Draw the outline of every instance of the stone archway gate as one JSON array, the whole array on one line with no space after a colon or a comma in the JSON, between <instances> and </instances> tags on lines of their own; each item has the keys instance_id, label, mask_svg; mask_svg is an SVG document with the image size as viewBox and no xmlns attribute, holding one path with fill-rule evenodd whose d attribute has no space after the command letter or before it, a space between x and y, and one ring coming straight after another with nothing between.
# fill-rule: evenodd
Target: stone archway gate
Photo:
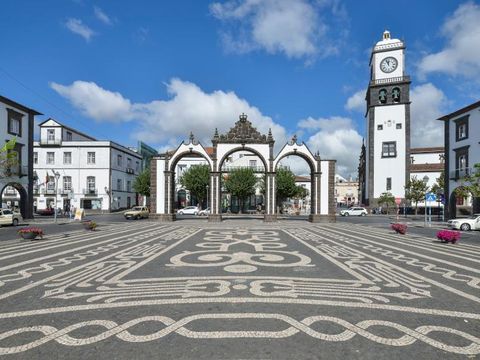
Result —
<instances>
[{"instance_id":1,"label":"stone archway gate","mask_svg":"<svg viewBox=\"0 0 480 360\"><path fill-rule=\"evenodd\" d=\"M295 136L274 156L274 141L270 129L268 135L261 134L252 125L244 113L234 125L226 134L219 134L216 129L212 140L213 152L210 156L203 146L191 136L188 143L182 142L174 152L169 152L153 158L151 164L151 216L163 221L175 221L174 201L175 189L175 169L178 162L184 157L199 156L204 158L210 169L209 201L211 212L208 217L209 221L221 221L221 177L223 164L230 154L240 151L248 151L258 156L263 163L266 175L266 205L264 221L269 222L276 221L276 170L280 161L287 156L298 156L302 158L308 163L311 173L311 212L308 219L312 222L335 222L334 182L335 174L335 160L322 160L319 154L313 155L304 143L298 143Z\"/></svg>"}]
</instances>

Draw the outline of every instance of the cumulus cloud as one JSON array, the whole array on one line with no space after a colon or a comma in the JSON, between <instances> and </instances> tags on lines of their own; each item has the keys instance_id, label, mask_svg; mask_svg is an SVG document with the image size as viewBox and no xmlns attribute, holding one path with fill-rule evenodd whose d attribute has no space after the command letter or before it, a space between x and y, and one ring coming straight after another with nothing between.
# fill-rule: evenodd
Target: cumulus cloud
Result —
<instances>
[{"instance_id":1,"label":"cumulus cloud","mask_svg":"<svg viewBox=\"0 0 480 360\"><path fill-rule=\"evenodd\" d=\"M440 32L446 39L446 45L441 51L427 55L421 59L418 68L421 76L436 72L445 73L453 76L457 75L468 76L476 76L480 75L480 35L480 5L470 1L459 6L452 16L445 21Z\"/></svg>"},{"instance_id":2,"label":"cumulus cloud","mask_svg":"<svg viewBox=\"0 0 480 360\"><path fill-rule=\"evenodd\" d=\"M98 121L122 122L127 121L135 121L137 125L134 135L142 140L156 144L172 144L187 138L190 131L205 145L209 145L216 127L221 132L226 132L238 119L239 114L243 113L247 114L249 119L260 132L266 134L270 127L277 144L282 146L286 139L286 133L284 128L265 115L257 108L238 96L233 92L226 92L219 89L208 94L195 84L175 78L166 84L170 98L165 100L156 100L146 103L135 103L124 97L119 93L104 89L93 82L76 81L70 85L62 85L55 83L51 83L51 87L85 115Z\"/></svg>"},{"instance_id":3,"label":"cumulus cloud","mask_svg":"<svg viewBox=\"0 0 480 360\"><path fill-rule=\"evenodd\" d=\"M349 111L365 112L366 111L365 90L364 91L363 89L358 91L348 98L347 101L345 105L345 109Z\"/></svg>"},{"instance_id":4,"label":"cumulus cloud","mask_svg":"<svg viewBox=\"0 0 480 360\"><path fill-rule=\"evenodd\" d=\"M362 137L355 128L353 122L350 118L334 116L329 118L320 118L316 119L310 117L299 122L298 127L312 134L307 141L307 144L313 152L319 151L322 158L327 159L333 159L337 160L337 172L347 177L350 175L357 177L358 160L360 153L362 142Z\"/></svg>"},{"instance_id":5,"label":"cumulus cloud","mask_svg":"<svg viewBox=\"0 0 480 360\"><path fill-rule=\"evenodd\" d=\"M237 1L231 0L223 3L217 2L210 4L210 11L213 16L223 21L225 25L232 25L231 29L222 32L222 39L227 50L243 53L259 49L266 50L269 54L282 53L291 58L313 57L315 55L327 56L338 51L333 41L329 41L326 35L328 30L327 22L321 18L320 10L328 11L331 17L340 18L345 17L345 11L334 1L325 1L314 3L304 0L245 0Z\"/></svg>"},{"instance_id":6,"label":"cumulus cloud","mask_svg":"<svg viewBox=\"0 0 480 360\"><path fill-rule=\"evenodd\" d=\"M99 20L105 24L108 25L113 25L113 21L111 17L110 17L100 8L96 6L94 6L94 14L98 20Z\"/></svg>"},{"instance_id":7,"label":"cumulus cloud","mask_svg":"<svg viewBox=\"0 0 480 360\"><path fill-rule=\"evenodd\" d=\"M82 37L88 42L95 33L93 30L86 25L79 19L74 18L70 18L66 21L65 25L70 31Z\"/></svg>"},{"instance_id":8,"label":"cumulus cloud","mask_svg":"<svg viewBox=\"0 0 480 360\"><path fill-rule=\"evenodd\" d=\"M412 88L410 96L411 100L411 139L412 147L443 146L443 123L435 120L444 113L444 109L447 102L447 98L443 92L431 83L426 83Z\"/></svg>"}]
</instances>

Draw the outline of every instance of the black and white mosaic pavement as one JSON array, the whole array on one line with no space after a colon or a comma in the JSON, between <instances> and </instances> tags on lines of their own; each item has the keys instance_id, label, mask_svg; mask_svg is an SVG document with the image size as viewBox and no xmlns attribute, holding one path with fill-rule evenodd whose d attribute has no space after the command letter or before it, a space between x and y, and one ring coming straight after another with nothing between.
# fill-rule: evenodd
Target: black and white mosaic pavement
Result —
<instances>
[{"instance_id":1,"label":"black and white mosaic pavement","mask_svg":"<svg viewBox=\"0 0 480 360\"><path fill-rule=\"evenodd\" d=\"M474 243L442 244L428 237L396 235L387 230L352 224L315 225L297 222L270 224L231 221L218 224L190 221L167 224L144 222L105 224L95 232L78 230L29 243L2 242L0 246L0 356L29 359L92 359L104 357L123 359L325 359L347 358L362 359L409 358L434 359L472 358L480 355L480 245Z\"/></svg>"}]
</instances>

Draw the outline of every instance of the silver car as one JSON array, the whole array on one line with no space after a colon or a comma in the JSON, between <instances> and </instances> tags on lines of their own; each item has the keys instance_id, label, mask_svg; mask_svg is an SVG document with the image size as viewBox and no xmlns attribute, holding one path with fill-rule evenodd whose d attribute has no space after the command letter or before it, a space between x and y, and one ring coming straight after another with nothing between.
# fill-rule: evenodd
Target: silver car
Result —
<instances>
[{"instance_id":1,"label":"silver car","mask_svg":"<svg viewBox=\"0 0 480 360\"><path fill-rule=\"evenodd\" d=\"M12 211L13 210L7 209L0 209L0 226L3 225L10 225L17 226L21 220L22 218L20 213Z\"/></svg>"},{"instance_id":2,"label":"silver car","mask_svg":"<svg viewBox=\"0 0 480 360\"><path fill-rule=\"evenodd\" d=\"M361 207L352 207L350 208L345 210L341 210L340 213L341 216L365 216L369 213L368 212L365 208Z\"/></svg>"},{"instance_id":3,"label":"silver car","mask_svg":"<svg viewBox=\"0 0 480 360\"><path fill-rule=\"evenodd\" d=\"M179 209L177 212L177 214L182 215L197 215L199 212L200 211L198 207L196 206L188 206L182 209Z\"/></svg>"}]
</instances>

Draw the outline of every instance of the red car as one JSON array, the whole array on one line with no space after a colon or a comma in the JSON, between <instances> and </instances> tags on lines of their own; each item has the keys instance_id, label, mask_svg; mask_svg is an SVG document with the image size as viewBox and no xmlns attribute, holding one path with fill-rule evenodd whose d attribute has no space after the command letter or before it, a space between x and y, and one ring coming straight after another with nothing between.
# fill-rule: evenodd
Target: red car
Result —
<instances>
[{"instance_id":1,"label":"red car","mask_svg":"<svg viewBox=\"0 0 480 360\"><path fill-rule=\"evenodd\" d=\"M43 215L41 216L46 215L44 216L50 215L54 215L54 211L53 208L48 208L44 209L39 209L35 212L39 215Z\"/></svg>"}]
</instances>

